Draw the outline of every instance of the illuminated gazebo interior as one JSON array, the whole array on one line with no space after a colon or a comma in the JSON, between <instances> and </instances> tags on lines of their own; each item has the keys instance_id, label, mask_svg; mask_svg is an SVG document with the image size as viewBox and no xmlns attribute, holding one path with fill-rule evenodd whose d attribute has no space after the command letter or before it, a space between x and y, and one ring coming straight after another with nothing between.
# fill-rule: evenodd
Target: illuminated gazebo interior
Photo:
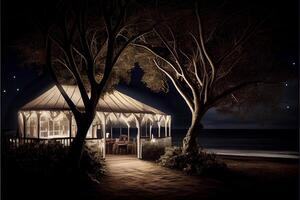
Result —
<instances>
[{"instance_id":1,"label":"illuminated gazebo interior","mask_svg":"<svg viewBox=\"0 0 300 200\"><path fill-rule=\"evenodd\" d=\"M120 147L125 143L127 150L130 148L130 152L136 154L138 158L142 158L142 148L145 143L149 142L167 146L171 145L171 116L161 111L134 99L116 90L105 94L98 102L96 115L92 124L87 134L86 140L97 142L99 148L102 152L104 157L116 150L115 146ZM76 122L68 106L60 92L56 86L52 86L51 88L22 107L18 113L18 132L20 138L40 140L56 140L60 141L68 139L68 145L75 136L77 131ZM78 87L71 85L64 85L63 87L68 95L80 110L84 108Z\"/></svg>"}]
</instances>

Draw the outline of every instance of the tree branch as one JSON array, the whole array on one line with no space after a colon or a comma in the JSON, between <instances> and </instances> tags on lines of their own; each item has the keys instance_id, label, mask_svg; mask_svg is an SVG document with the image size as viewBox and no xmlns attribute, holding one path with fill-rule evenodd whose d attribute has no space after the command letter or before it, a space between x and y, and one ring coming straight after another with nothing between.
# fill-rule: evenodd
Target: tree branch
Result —
<instances>
[{"instance_id":1,"label":"tree branch","mask_svg":"<svg viewBox=\"0 0 300 200\"><path fill-rule=\"evenodd\" d=\"M215 77L215 69L214 65L212 61L208 55L206 51L203 39L202 28L200 16L198 12L198 8L196 5L196 13L198 25L199 36L201 48L202 48L202 53L203 51L204 55L208 62L211 68L211 72L210 85L211 85Z\"/></svg>"},{"instance_id":2,"label":"tree branch","mask_svg":"<svg viewBox=\"0 0 300 200\"><path fill-rule=\"evenodd\" d=\"M178 76L182 76L182 74L175 68L173 63L172 61L167 59L160 55L156 52L155 51L154 49L149 46L142 44L135 43L131 43L131 45L142 48L146 50L156 56L164 61L171 66L171 67L174 71L177 77Z\"/></svg>"},{"instance_id":3,"label":"tree branch","mask_svg":"<svg viewBox=\"0 0 300 200\"><path fill-rule=\"evenodd\" d=\"M246 81L248 82L244 82L235 86L231 88L226 90L217 96L209 102L208 102L206 106L211 107L215 106L221 99L225 98L230 95L234 92L244 88L250 85L252 85L260 83L264 83L264 81Z\"/></svg>"},{"instance_id":4,"label":"tree branch","mask_svg":"<svg viewBox=\"0 0 300 200\"><path fill-rule=\"evenodd\" d=\"M70 46L68 47L66 47L67 59L69 66L70 64L70 69L73 73L75 77L80 93L83 100L84 105L86 110L89 105L89 99L87 91L85 87L77 66L75 60L73 56L72 49L72 47Z\"/></svg>"},{"instance_id":5,"label":"tree branch","mask_svg":"<svg viewBox=\"0 0 300 200\"><path fill-rule=\"evenodd\" d=\"M249 26L248 28L235 44L232 48L225 52L217 61L217 65L220 65L223 61L234 53L236 49L237 49L249 40L251 37L264 22L266 21L267 17L265 17L265 18L255 24L253 27Z\"/></svg>"},{"instance_id":6,"label":"tree branch","mask_svg":"<svg viewBox=\"0 0 300 200\"><path fill-rule=\"evenodd\" d=\"M149 32L153 29L151 28L136 35L131 37L131 38L126 41L126 42L116 54L113 60L112 65L114 65L117 61L119 57L127 46L133 42L140 37L141 37L149 33L151 33Z\"/></svg>"},{"instance_id":7,"label":"tree branch","mask_svg":"<svg viewBox=\"0 0 300 200\"><path fill-rule=\"evenodd\" d=\"M75 117L75 114L77 117L80 116L81 112L79 111L74 103L67 94L62 86L59 82L55 73L52 66L52 62L51 58L52 56L51 51L52 43L50 38L48 37L46 40L46 64L48 71L49 69L50 74L52 77L57 87L61 93L67 103L69 107L72 111Z\"/></svg>"},{"instance_id":8,"label":"tree branch","mask_svg":"<svg viewBox=\"0 0 300 200\"><path fill-rule=\"evenodd\" d=\"M166 75L167 75L174 85L176 89L186 102L191 112L193 113L194 109L194 105L193 102L190 97L188 97L186 90L185 91L177 80L176 78L172 77L172 75L161 67L160 67L158 63L154 58L153 61L157 68L161 71Z\"/></svg>"}]
</instances>

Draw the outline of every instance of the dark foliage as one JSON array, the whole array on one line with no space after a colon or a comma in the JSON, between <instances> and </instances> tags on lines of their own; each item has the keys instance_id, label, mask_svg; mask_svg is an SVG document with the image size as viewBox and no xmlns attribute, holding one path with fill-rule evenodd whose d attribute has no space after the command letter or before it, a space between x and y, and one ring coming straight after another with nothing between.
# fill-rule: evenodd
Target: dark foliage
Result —
<instances>
[{"instance_id":1,"label":"dark foliage","mask_svg":"<svg viewBox=\"0 0 300 200\"><path fill-rule=\"evenodd\" d=\"M145 160L157 161L165 152L165 147L160 145L148 143L147 143L143 145L142 154L142 158Z\"/></svg>"},{"instance_id":2,"label":"dark foliage","mask_svg":"<svg viewBox=\"0 0 300 200\"><path fill-rule=\"evenodd\" d=\"M6 151L6 157L5 161L7 165L12 165L23 173L35 175L47 176L48 177L75 174L68 167L68 154L69 148L64 146L58 142L50 142L50 140L47 144L41 143L20 144L18 148L12 149ZM83 152L81 164L78 176L87 175L94 180L100 180L104 173L103 169L104 165L103 160L100 153L94 151L90 148L86 146Z\"/></svg>"},{"instance_id":3,"label":"dark foliage","mask_svg":"<svg viewBox=\"0 0 300 200\"><path fill-rule=\"evenodd\" d=\"M86 145L84 148L81 160L81 168L85 174L86 173L93 181L95 181L99 183L101 180L105 172L104 159L103 161L102 154L98 150Z\"/></svg>"},{"instance_id":4,"label":"dark foliage","mask_svg":"<svg viewBox=\"0 0 300 200\"><path fill-rule=\"evenodd\" d=\"M213 153L209 153L199 148L198 152L191 153L187 153L183 154L181 148L177 147L167 147L165 153L159 160L159 164L165 167L182 170L183 171L187 174L210 175L214 175L221 174L227 171L227 167L225 163L214 154Z\"/></svg>"},{"instance_id":5,"label":"dark foliage","mask_svg":"<svg viewBox=\"0 0 300 200\"><path fill-rule=\"evenodd\" d=\"M20 144L18 148L8 150L5 161L9 164L13 165L18 168L25 173L39 174L48 176L52 176L54 174L63 170L65 165L65 160L67 153L67 148L59 143L53 142L47 144L37 143L24 144Z\"/></svg>"}]
</instances>

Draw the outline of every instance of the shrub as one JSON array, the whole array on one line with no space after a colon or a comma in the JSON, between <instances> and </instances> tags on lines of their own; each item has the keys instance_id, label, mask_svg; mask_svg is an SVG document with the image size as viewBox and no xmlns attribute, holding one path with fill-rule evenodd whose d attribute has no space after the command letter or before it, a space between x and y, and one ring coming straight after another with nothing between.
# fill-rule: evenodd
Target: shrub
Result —
<instances>
[{"instance_id":1,"label":"shrub","mask_svg":"<svg viewBox=\"0 0 300 200\"><path fill-rule=\"evenodd\" d=\"M165 152L165 148L164 146L153 143L145 143L144 145L143 143L142 153L142 157L144 160L148 160L155 161L159 159Z\"/></svg>"},{"instance_id":2,"label":"shrub","mask_svg":"<svg viewBox=\"0 0 300 200\"><path fill-rule=\"evenodd\" d=\"M6 161L10 166L14 165L24 173L29 174L40 176L40 175L49 177L60 176L64 176L70 174L70 169L67 168L67 161L69 148L65 146L58 142L53 141L46 143L36 143L20 144L19 147L12 150L7 151ZM83 174L87 174L92 180L100 180L104 173L104 165L101 153L95 149L85 145L83 151L81 160L80 171L81 174L77 174L80 176Z\"/></svg>"},{"instance_id":3,"label":"shrub","mask_svg":"<svg viewBox=\"0 0 300 200\"><path fill-rule=\"evenodd\" d=\"M182 149L178 147L167 147L164 155L160 157L159 162L160 165L162 166L181 170L188 174L208 175L206 174L214 175L219 174L224 172L228 169L227 168L226 164L214 154L213 153L209 153L199 148L198 152L192 153L188 153L184 154L182 153Z\"/></svg>"},{"instance_id":4,"label":"shrub","mask_svg":"<svg viewBox=\"0 0 300 200\"><path fill-rule=\"evenodd\" d=\"M59 171L64 166L66 157L68 152L66 147L57 142L52 142L47 144L35 143L22 144L19 147L8 152L8 162L12 162L20 169L26 173L41 173L44 175L50 176Z\"/></svg>"},{"instance_id":5,"label":"shrub","mask_svg":"<svg viewBox=\"0 0 300 200\"><path fill-rule=\"evenodd\" d=\"M104 160L101 153L98 149L88 145L85 145L82 156L81 161L81 170L85 173L94 181L99 183L105 173L105 169Z\"/></svg>"}]
</instances>

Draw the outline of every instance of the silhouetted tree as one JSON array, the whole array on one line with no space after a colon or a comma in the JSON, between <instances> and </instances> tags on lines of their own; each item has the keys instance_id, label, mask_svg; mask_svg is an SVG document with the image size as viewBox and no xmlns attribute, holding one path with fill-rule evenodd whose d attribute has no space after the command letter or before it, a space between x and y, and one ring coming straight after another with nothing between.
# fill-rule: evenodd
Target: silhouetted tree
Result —
<instances>
[{"instance_id":1,"label":"silhouetted tree","mask_svg":"<svg viewBox=\"0 0 300 200\"><path fill-rule=\"evenodd\" d=\"M128 9L129 1L117 0L81 1L66 1L50 2L49 6L54 6L53 9L46 7L38 17L39 30L43 33L31 32L29 43L21 43L24 45L16 45L22 55L24 63L32 65L34 62L38 67L44 66L48 69L56 85L72 112L76 121L77 127L77 133L71 145L70 152L71 164L78 167L85 138L89 128L96 114L96 107L102 93L109 90L122 79L127 81L131 78L128 74L133 64L125 61L130 55L130 51L124 55L122 54L129 44L139 37L148 32L147 28L149 23L143 18L138 18L133 15L138 11L134 4ZM84 109L80 109L70 98L62 85L65 83L77 84L84 105ZM144 25L135 28L136 23ZM119 35L126 35L128 39L125 39Z\"/></svg>"}]
</instances>

